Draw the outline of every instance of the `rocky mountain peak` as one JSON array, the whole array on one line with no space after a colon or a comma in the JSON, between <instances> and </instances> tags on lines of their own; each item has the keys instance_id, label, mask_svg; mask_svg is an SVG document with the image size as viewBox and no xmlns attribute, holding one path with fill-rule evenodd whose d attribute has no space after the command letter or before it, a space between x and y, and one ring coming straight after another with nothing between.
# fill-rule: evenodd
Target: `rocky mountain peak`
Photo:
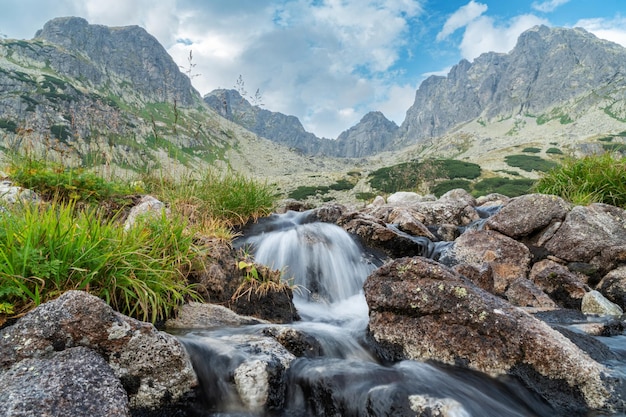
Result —
<instances>
[{"instance_id":1,"label":"rocky mountain peak","mask_svg":"<svg viewBox=\"0 0 626 417\"><path fill-rule=\"evenodd\" d=\"M70 56L83 55L89 59L89 63L81 63L79 59L69 66L66 57L52 58L50 64L54 70L79 78L84 78L97 87L109 80L111 75L116 76L122 88L111 86L117 94L123 95L128 92L127 85L132 85L132 89L154 102L171 102L175 100L182 105L191 105L199 98L199 94L194 90L188 77L181 73L179 68L159 41L139 26L112 27L89 24L85 19L77 17L61 17L50 20L35 35L35 40L40 40L62 47Z\"/></svg>"}]
</instances>

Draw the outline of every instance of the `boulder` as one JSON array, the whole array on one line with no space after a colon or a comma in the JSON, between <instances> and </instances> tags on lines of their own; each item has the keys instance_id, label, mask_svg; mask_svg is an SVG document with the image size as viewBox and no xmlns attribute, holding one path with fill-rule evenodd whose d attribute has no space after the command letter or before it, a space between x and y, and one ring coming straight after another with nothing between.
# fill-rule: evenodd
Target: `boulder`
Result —
<instances>
[{"instance_id":1,"label":"boulder","mask_svg":"<svg viewBox=\"0 0 626 417\"><path fill-rule=\"evenodd\" d=\"M623 311L621 307L605 298L600 292L594 290L585 294L582 300L581 311L586 314L603 315L614 316L619 317L623 315Z\"/></svg>"},{"instance_id":2,"label":"boulder","mask_svg":"<svg viewBox=\"0 0 626 417\"><path fill-rule=\"evenodd\" d=\"M420 202L432 200L435 199L431 196L423 196L417 193L413 192L400 191L387 196L387 204L394 205L409 205Z\"/></svg>"},{"instance_id":3,"label":"boulder","mask_svg":"<svg viewBox=\"0 0 626 417\"><path fill-rule=\"evenodd\" d=\"M620 260L621 256L626 256L626 211L610 205L596 203L588 206L575 206L567 215L561 226L545 244L545 248L555 256L569 262L590 262L607 272L613 269L615 262ZM623 248L615 253L616 248Z\"/></svg>"},{"instance_id":4,"label":"boulder","mask_svg":"<svg viewBox=\"0 0 626 417\"><path fill-rule=\"evenodd\" d=\"M604 276L597 286L596 289L603 294L606 298L619 306L623 309L626 309L626 266L622 266L611 271Z\"/></svg>"},{"instance_id":5,"label":"boulder","mask_svg":"<svg viewBox=\"0 0 626 417\"><path fill-rule=\"evenodd\" d=\"M571 272L566 266L551 260L546 259L534 264L529 274L529 278L533 283L547 294L561 307L573 309L580 309L582 300L589 289L582 281L579 275Z\"/></svg>"},{"instance_id":6,"label":"boulder","mask_svg":"<svg viewBox=\"0 0 626 417\"><path fill-rule=\"evenodd\" d=\"M530 280L523 278L516 278L508 287L504 295L507 300L512 304L516 306L523 307L550 308L558 308L558 305L544 292Z\"/></svg>"},{"instance_id":7,"label":"boulder","mask_svg":"<svg viewBox=\"0 0 626 417\"><path fill-rule=\"evenodd\" d=\"M265 323L270 323L254 317L239 315L230 309L220 305L195 302L191 302L184 305L179 309L175 318L168 319L165 324L167 329L207 329L223 327L229 327L245 325L251 325Z\"/></svg>"},{"instance_id":8,"label":"boulder","mask_svg":"<svg viewBox=\"0 0 626 417\"><path fill-rule=\"evenodd\" d=\"M127 417L131 415L127 395L120 381L101 355L90 349L83 347L73 347L41 357L27 358L15 363L0 373L0 415L7 417L38 416L108 417Z\"/></svg>"},{"instance_id":9,"label":"boulder","mask_svg":"<svg viewBox=\"0 0 626 417\"><path fill-rule=\"evenodd\" d=\"M338 220L337 224L350 233L360 238L364 245L370 248L377 249L392 257L396 257L422 255L428 255L432 250L430 243L427 239L422 241L413 239L409 236L405 236L387 226L384 222L369 215L357 212L353 212L345 215Z\"/></svg>"},{"instance_id":10,"label":"boulder","mask_svg":"<svg viewBox=\"0 0 626 417\"><path fill-rule=\"evenodd\" d=\"M442 197L439 200L422 202L412 205L411 208L422 215L424 219L423 223L427 225L452 224L458 226L466 226L480 219L479 215L475 208L470 204L463 200L449 200Z\"/></svg>"},{"instance_id":11,"label":"boulder","mask_svg":"<svg viewBox=\"0 0 626 417\"><path fill-rule=\"evenodd\" d=\"M0 182L0 199L4 202L9 204L22 203L35 203L41 200L39 196L34 191L17 186L13 185L12 181L4 180Z\"/></svg>"},{"instance_id":12,"label":"boulder","mask_svg":"<svg viewBox=\"0 0 626 417\"><path fill-rule=\"evenodd\" d=\"M543 397L556 409L580 412L589 409L612 409L625 406L619 390L621 381L611 375L609 369L594 360L568 339L544 323L502 299L484 291L450 269L434 261L418 257L395 260L382 266L367 278L364 288L370 312L369 333L383 357L392 360L404 359L431 360L471 368L494 376L508 374L517 376L528 387Z\"/></svg>"},{"instance_id":13,"label":"boulder","mask_svg":"<svg viewBox=\"0 0 626 417\"><path fill-rule=\"evenodd\" d=\"M154 218L158 218L165 214L169 214L169 208L164 203L152 196L147 195L142 197L138 204L133 207L132 208L129 213L124 224L124 229L127 230L131 229L139 219Z\"/></svg>"},{"instance_id":14,"label":"boulder","mask_svg":"<svg viewBox=\"0 0 626 417\"><path fill-rule=\"evenodd\" d=\"M565 202L562 198L551 195L539 194L530 194L517 197L512 199L495 214L486 221L485 228L497 231L512 238L517 239L530 235L547 227L551 224L556 222L560 222L564 219L571 208L571 204Z\"/></svg>"},{"instance_id":15,"label":"boulder","mask_svg":"<svg viewBox=\"0 0 626 417\"><path fill-rule=\"evenodd\" d=\"M193 392L197 384L196 377L185 349L175 337L156 330L153 325L136 320L115 312L103 300L82 291L68 291L58 298L39 306L20 319L15 324L0 331L0 369L7 369L19 362L29 358L43 358L54 352L77 346L87 347L101 355L107 362L128 393L130 406L134 408L155 408L167 403L180 401Z\"/></svg>"},{"instance_id":16,"label":"boulder","mask_svg":"<svg viewBox=\"0 0 626 417\"><path fill-rule=\"evenodd\" d=\"M527 278L530 267L531 257L529 249L523 244L516 241L511 238L492 230L471 230L462 234L456 241L449 253L456 263L465 263L480 269L486 264L490 266L493 274L493 288L495 294L503 296L511 283L520 278Z\"/></svg>"},{"instance_id":17,"label":"boulder","mask_svg":"<svg viewBox=\"0 0 626 417\"><path fill-rule=\"evenodd\" d=\"M400 230L413 236L420 236L428 238L432 241L436 241L437 239L422 222L425 217L408 208L403 207L399 207L392 210L388 217L388 223L394 224Z\"/></svg>"}]
</instances>

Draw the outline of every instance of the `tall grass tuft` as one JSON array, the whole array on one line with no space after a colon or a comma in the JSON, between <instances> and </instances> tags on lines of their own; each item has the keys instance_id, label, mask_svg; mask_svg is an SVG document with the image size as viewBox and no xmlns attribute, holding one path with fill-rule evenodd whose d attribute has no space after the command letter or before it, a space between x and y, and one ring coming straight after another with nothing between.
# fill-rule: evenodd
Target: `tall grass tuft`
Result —
<instances>
[{"instance_id":1,"label":"tall grass tuft","mask_svg":"<svg viewBox=\"0 0 626 417\"><path fill-rule=\"evenodd\" d=\"M0 306L5 314L18 314L72 289L84 290L102 298L120 312L140 319L155 322L164 318L187 298L197 298L195 291L185 280L185 274L193 264L198 251L193 244L193 238L186 230L186 225L180 220L163 216L156 219L146 219L126 232L115 219L104 218L96 209L77 210L74 203L55 202L47 205L27 205L13 208L0 214Z\"/></svg>"},{"instance_id":2,"label":"tall grass tuft","mask_svg":"<svg viewBox=\"0 0 626 417\"><path fill-rule=\"evenodd\" d=\"M626 208L626 158L616 158L608 153L600 155L593 155L578 159L571 158L564 160L561 165L544 174L535 185L535 191L542 193L558 195L575 204L583 205L598 202Z\"/></svg>"},{"instance_id":3,"label":"tall grass tuft","mask_svg":"<svg viewBox=\"0 0 626 417\"><path fill-rule=\"evenodd\" d=\"M200 223L213 224L220 222L228 226L236 226L269 214L275 206L277 199L275 192L269 185L247 177L241 174L230 171L222 175L212 170L208 170L202 176L195 178L190 176L179 180L174 180L165 176L144 178L146 190L160 198L172 202L173 210L178 210Z\"/></svg>"}]
</instances>

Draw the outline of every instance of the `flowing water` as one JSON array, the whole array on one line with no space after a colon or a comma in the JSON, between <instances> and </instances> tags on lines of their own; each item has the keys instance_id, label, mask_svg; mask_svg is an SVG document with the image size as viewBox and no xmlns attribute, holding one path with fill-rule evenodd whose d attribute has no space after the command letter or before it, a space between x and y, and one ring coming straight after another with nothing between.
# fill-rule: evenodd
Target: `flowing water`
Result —
<instances>
[{"instance_id":1,"label":"flowing water","mask_svg":"<svg viewBox=\"0 0 626 417\"><path fill-rule=\"evenodd\" d=\"M366 339L368 309L362 289L365 278L381 261L366 253L343 229L331 224L307 222L307 214L290 212L284 215L274 215L258 225L238 244L248 246L258 262L283 270L286 276L292 276L297 289L294 294L294 301L302 320L289 326L261 325L193 331L180 336L191 356L205 396L205 410L197 413L206 416L415 416L421 404L431 407L432 416L441 415L452 417L555 416L554 412L546 404L513 380L505 378L497 380L469 370L413 361L382 363L371 350ZM288 365L268 344L266 336L277 329L292 329L306 336L310 348ZM272 364L270 372L257 372L263 361ZM430 251L432 255L446 249L433 246ZM263 381L257 379L259 375L267 375ZM263 411L265 402L270 411ZM245 393L240 386L247 386Z\"/></svg>"}]
</instances>

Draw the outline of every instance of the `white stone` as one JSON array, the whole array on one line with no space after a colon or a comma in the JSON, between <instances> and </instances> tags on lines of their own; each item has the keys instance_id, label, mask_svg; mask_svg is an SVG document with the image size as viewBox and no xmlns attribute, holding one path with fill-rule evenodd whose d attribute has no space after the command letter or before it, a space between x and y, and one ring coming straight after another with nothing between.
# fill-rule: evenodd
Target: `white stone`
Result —
<instances>
[{"instance_id":1,"label":"white stone","mask_svg":"<svg viewBox=\"0 0 626 417\"><path fill-rule=\"evenodd\" d=\"M595 290L592 290L584 295L582 300L581 311L585 314L592 314L612 316L620 316L624 313L621 307L605 298L601 293Z\"/></svg>"}]
</instances>

